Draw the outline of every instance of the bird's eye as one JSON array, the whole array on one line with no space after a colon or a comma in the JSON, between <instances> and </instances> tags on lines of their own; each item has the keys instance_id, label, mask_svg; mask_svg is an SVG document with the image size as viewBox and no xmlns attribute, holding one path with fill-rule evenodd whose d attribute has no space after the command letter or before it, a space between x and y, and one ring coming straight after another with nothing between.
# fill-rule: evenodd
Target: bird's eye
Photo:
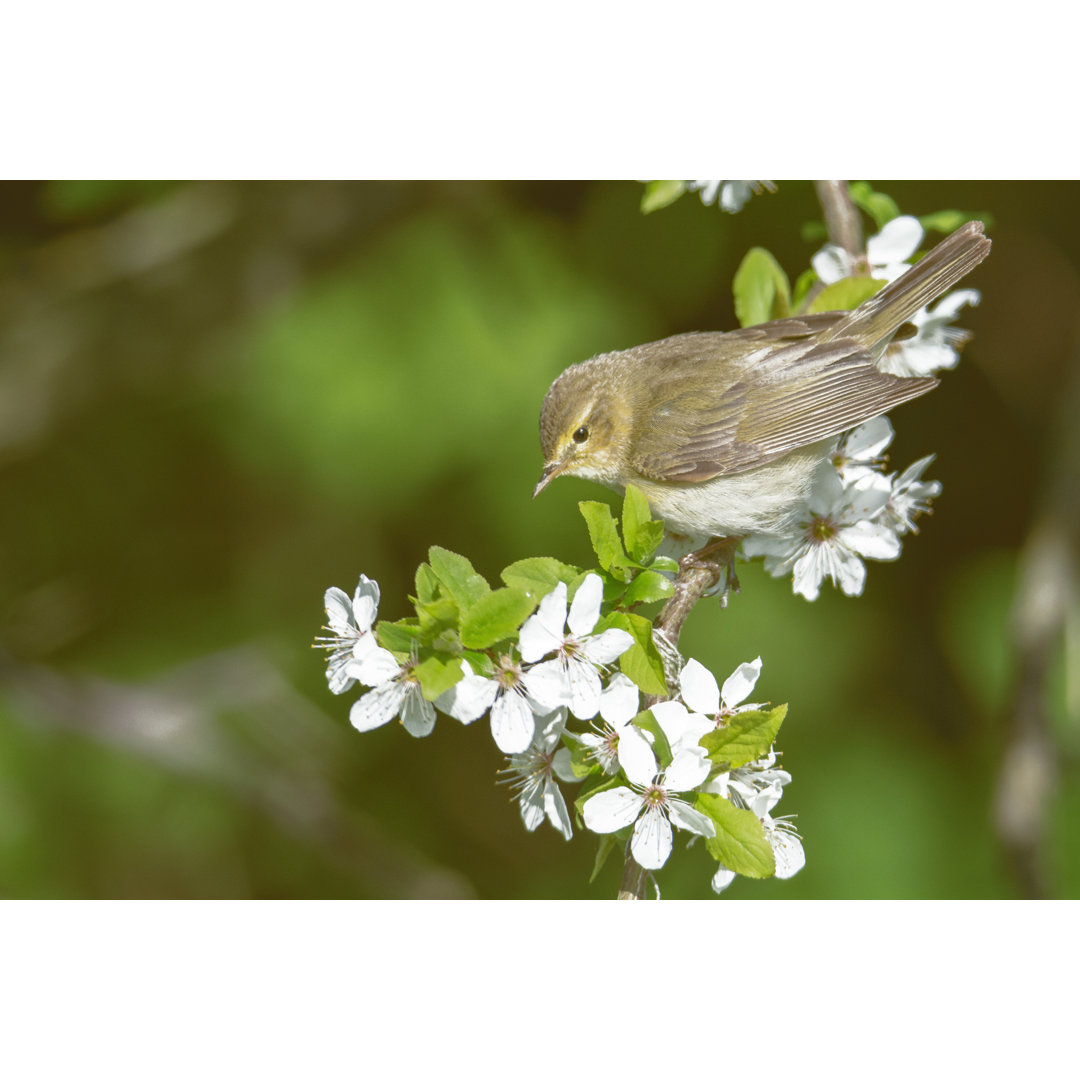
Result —
<instances>
[{"instance_id":1,"label":"bird's eye","mask_svg":"<svg viewBox=\"0 0 1080 1080\"><path fill-rule=\"evenodd\" d=\"M582 443L587 440L589 436L589 432L586 426L583 425L574 432L572 437L575 442Z\"/></svg>"}]
</instances>

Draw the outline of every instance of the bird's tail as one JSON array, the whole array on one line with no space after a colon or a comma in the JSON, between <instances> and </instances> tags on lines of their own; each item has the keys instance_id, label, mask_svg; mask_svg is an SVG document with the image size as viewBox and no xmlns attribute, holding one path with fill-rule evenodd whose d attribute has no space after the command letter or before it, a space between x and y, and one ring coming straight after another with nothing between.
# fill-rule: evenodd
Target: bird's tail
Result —
<instances>
[{"instance_id":1,"label":"bird's tail","mask_svg":"<svg viewBox=\"0 0 1080 1080\"><path fill-rule=\"evenodd\" d=\"M973 220L954 231L901 276L854 310L848 318L839 323L830 338L854 338L873 351L916 313L958 282L981 262L989 252L992 242L983 234L983 223Z\"/></svg>"}]
</instances>

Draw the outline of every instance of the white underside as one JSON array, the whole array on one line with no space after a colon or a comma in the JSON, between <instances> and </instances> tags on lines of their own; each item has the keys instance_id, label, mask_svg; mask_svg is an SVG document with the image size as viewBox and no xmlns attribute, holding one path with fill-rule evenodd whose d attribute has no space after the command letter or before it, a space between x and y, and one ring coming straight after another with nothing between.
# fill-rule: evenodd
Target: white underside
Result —
<instances>
[{"instance_id":1,"label":"white underside","mask_svg":"<svg viewBox=\"0 0 1080 1080\"><path fill-rule=\"evenodd\" d=\"M745 472L697 483L661 483L642 479L635 482L648 498L656 514L664 519L669 531L710 537L745 536L754 533L784 532L793 525L812 487L816 471L825 463L834 439L789 453L778 460Z\"/></svg>"}]
</instances>

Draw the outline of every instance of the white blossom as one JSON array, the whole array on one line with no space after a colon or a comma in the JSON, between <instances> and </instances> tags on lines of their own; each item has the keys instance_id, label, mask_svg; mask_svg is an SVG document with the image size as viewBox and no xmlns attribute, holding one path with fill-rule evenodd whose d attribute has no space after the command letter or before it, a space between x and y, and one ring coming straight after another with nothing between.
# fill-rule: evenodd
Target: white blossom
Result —
<instances>
[{"instance_id":1,"label":"white blossom","mask_svg":"<svg viewBox=\"0 0 1080 1080\"><path fill-rule=\"evenodd\" d=\"M922 481L921 475L934 459L934 455L929 455L912 464L902 473L890 479L891 491L883 512L884 518L900 536L919 532L914 519L922 514L930 512L929 501L941 494L942 486L939 481Z\"/></svg>"},{"instance_id":2,"label":"white blossom","mask_svg":"<svg viewBox=\"0 0 1080 1080\"><path fill-rule=\"evenodd\" d=\"M885 225L878 234L869 238L866 245L866 263L871 278L888 282L894 280L905 272L924 235L924 230L916 218L907 215L896 217ZM813 257L811 264L819 279L827 285L860 273L862 268L845 249L829 242Z\"/></svg>"},{"instance_id":3,"label":"white blossom","mask_svg":"<svg viewBox=\"0 0 1080 1080\"><path fill-rule=\"evenodd\" d=\"M362 574L351 602L345 591L335 587L328 588L323 596L330 635L316 638L316 646L330 650L326 671L329 688L334 695L344 693L354 685L356 680L347 673L346 668L352 660L360 660L376 647L375 637L371 630L376 618L380 595L379 584Z\"/></svg>"},{"instance_id":4,"label":"white blossom","mask_svg":"<svg viewBox=\"0 0 1080 1080\"><path fill-rule=\"evenodd\" d=\"M885 416L879 416L857 426L844 434L830 459L837 470L842 483L846 486L851 486L872 474L881 472L885 461L883 453L895 436L890 420Z\"/></svg>"},{"instance_id":5,"label":"white blossom","mask_svg":"<svg viewBox=\"0 0 1080 1080\"><path fill-rule=\"evenodd\" d=\"M638 687L622 672L614 674L601 695L599 713L603 721L600 725L594 722L592 731L570 736L588 749L586 756L597 762L606 774L613 775L620 770L635 769L635 759L651 765L655 770L655 758L646 735L631 722L637 716L640 697Z\"/></svg>"},{"instance_id":6,"label":"white blossom","mask_svg":"<svg viewBox=\"0 0 1080 1080\"><path fill-rule=\"evenodd\" d=\"M807 503L805 514L794 531L783 535L761 534L748 537L742 545L748 559L762 554L766 571L775 576L793 575L793 591L812 601L819 596L821 582L828 576L848 596L861 595L867 574L862 558L890 561L899 557L901 546L897 534L880 515L891 494L891 486L885 477L874 475L846 488L833 471L822 475Z\"/></svg>"},{"instance_id":7,"label":"white blossom","mask_svg":"<svg viewBox=\"0 0 1080 1080\"><path fill-rule=\"evenodd\" d=\"M358 731L367 732L384 725L400 714L402 724L410 735L418 738L430 735L436 720L434 705L424 698L419 681L413 673L414 661L401 662L388 650L378 647L367 653L361 661L351 661L347 667L350 676L365 685L372 687L353 704L350 711L350 722Z\"/></svg>"},{"instance_id":8,"label":"white blossom","mask_svg":"<svg viewBox=\"0 0 1080 1080\"><path fill-rule=\"evenodd\" d=\"M566 709L558 709L541 720L537 727L532 743L523 753L510 756L507 777L518 801L523 822L528 831L535 831L545 818L569 841L572 836L572 828L565 800L554 778L569 782L577 781L571 766L570 751L559 745L566 721Z\"/></svg>"},{"instance_id":9,"label":"white blossom","mask_svg":"<svg viewBox=\"0 0 1080 1080\"><path fill-rule=\"evenodd\" d=\"M523 666L506 653L498 658L495 673L489 677L476 674L466 660L462 660L463 678L435 701L439 709L466 724L474 721L490 710L490 727L495 743L504 754L524 753L532 742L535 731L535 713L545 715L552 710L542 707L529 696L525 688Z\"/></svg>"},{"instance_id":10,"label":"white blossom","mask_svg":"<svg viewBox=\"0 0 1080 1080\"><path fill-rule=\"evenodd\" d=\"M891 343L878 362L878 368L883 372L903 377L919 377L929 375L939 370L954 368L959 361L959 350L971 336L969 332L951 325L964 305L976 306L980 299L980 291L968 288L953 291L941 298L933 309L924 308L908 320L918 329L915 337Z\"/></svg>"},{"instance_id":11,"label":"white blossom","mask_svg":"<svg viewBox=\"0 0 1080 1080\"><path fill-rule=\"evenodd\" d=\"M599 634L592 633L600 615L603 587L600 576L589 573L579 587L567 613L567 586L562 582L541 600L538 610L523 625L519 633L519 647L523 660L532 663L554 652L556 658L534 665L524 673L525 690L544 708L551 709L566 705L578 719L590 719L598 713L602 687L601 672L634 644L630 634L618 628L611 628Z\"/></svg>"},{"instance_id":12,"label":"white blossom","mask_svg":"<svg viewBox=\"0 0 1080 1080\"><path fill-rule=\"evenodd\" d=\"M703 751L684 747L674 752L671 764L659 773L655 757L637 757L624 763L623 769L631 786L618 786L599 792L584 803L582 813L587 828L598 833L610 833L632 825L631 852L640 866L647 870L658 870L666 863L673 846L672 824L705 837L715 836L715 827L710 818L693 808L677 795L695 789L707 778L710 764Z\"/></svg>"},{"instance_id":13,"label":"white blossom","mask_svg":"<svg viewBox=\"0 0 1080 1080\"><path fill-rule=\"evenodd\" d=\"M685 182L688 191L698 191L703 205L711 205L719 200L720 208L729 213L736 213L749 201L752 196L766 190L772 192L777 189L772 181L721 180L696 180Z\"/></svg>"}]
</instances>

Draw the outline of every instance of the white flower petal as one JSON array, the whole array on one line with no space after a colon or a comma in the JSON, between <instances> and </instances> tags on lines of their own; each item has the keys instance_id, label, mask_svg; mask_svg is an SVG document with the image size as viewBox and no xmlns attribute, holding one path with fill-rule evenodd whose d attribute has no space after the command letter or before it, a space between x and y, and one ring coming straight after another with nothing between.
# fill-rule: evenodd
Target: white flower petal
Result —
<instances>
[{"instance_id":1,"label":"white flower petal","mask_svg":"<svg viewBox=\"0 0 1080 1080\"><path fill-rule=\"evenodd\" d=\"M879 457L894 439L894 430L887 416L879 416L863 423L854 428L845 436L842 449L845 456L853 460L862 461Z\"/></svg>"},{"instance_id":2,"label":"white flower petal","mask_svg":"<svg viewBox=\"0 0 1080 1080\"><path fill-rule=\"evenodd\" d=\"M348 669L352 661L351 655L347 652L335 652L329 657L326 674L330 691L334 694L342 694L351 688L355 683L355 678L350 674Z\"/></svg>"},{"instance_id":3,"label":"white flower petal","mask_svg":"<svg viewBox=\"0 0 1080 1080\"><path fill-rule=\"evenodd\" d=\"M791 877L804 867L806 860L801 841L794 833L781 828L774 828L768 831L769 838L773 851L776 868L776 877L780 879L786 879Z\"/></svg>"},{"instance_id":4,"label":"white flower petal","mask_svg":"<svg viewBox=\"0 0 1080 1080\"><path fill-rule=\"evenodd\" d=\"M636 716L639 709L640 698L638 686L622 672L614 674L601 695L599 711L604 720L616 728L621 728Z\"/></svg>"},{"instance_id":5,"label":"white flower petal","mask_svg":"<svg viewBox=\"0 0 1080 1080\"><path fill-rule=\"evenodd\" d=\"M348 673L362 683L369 686L377 686L396 678L401 673L402 665L388 650L378 647L371 651L361 660L350 660L347 666Z\"/></svg>"},{"instance_id":6,"label":"white flower petal","mask_svg":"<svg viewBox=\"0 0 1080 1080\"><path fill-rule=\"evenodd\" d=\"M536 745L545 753L550 753L559 743L564 732L567 717L566 708L558 708L548 713L537 717L537 730L534 740Z\"/></svg>"},{"instance_id":7,"label":"white flower petal","mask_svg":"<svg viewBox=\"0 0 1080 1080\"><path fill-rule=\"evenodd\" d=\"M711 886L714 892L718 894L722 893L734 880L737 874L720 864L718 864L716 872L711 881Z\"/></svg>"},{"instance_id":8,"label":"white flower petal","mask_svg":"<svg viewBox=\"0 0 1080 1080\"><path fill-rule=\"evenodd\" d=\"M680 674L680 693L687 706L696 712L715 716L720 710L720 692L714 675L704 665L692 658L687 661Z\"/></svg>"},{"instance_id":9,"label":"white flower petal","mask_svg":"<svg viewBox=\"0 0 1080 1080\"><path fill-rule=\"evenodd\" d=\"M578 783L581 778L576 775L573 768L571 752L565 747L561 747L552 757L552 770L557 777L567 783Z\"/></svg>"},{"instance_id":10,"label":"white flower petal","mask_svg":"<svg viewBox=\"0 0 1080 1080\"><path fill-rule=\"evenodd\" d=\"M524 789L519 799L519 803L522 820L527 830L531 832L536 830L546 817L545 800L545 793L543 787L538 784Z\"/></svg>"},{"instance_id":11,"label":"white flower petal","mask_svg":"<svg viewBox=\"0 0 1080 1080\"><path fill-rule=\"evenodd\" d=\"M724 704L729 708L733 708L745 700L752 691L759 677L762 667L762 661L759 656L752 662L742 663L725 682L721 691L721 696Z\"/></svg>"},{"instance_id":12,"label":"white flower petal","mask_svg":"<svg viewBox=\"0 0 1080 1080\"><path fill-rule=\"evenodd\" d=\"M601 684L599 675L594 667L587 661L571 655L567 660L566 669L570 692L569 707L574 716L580 719L590 719L597 715L600 706Z\"/></svg>"},{"instance_id":13,"label":"white flower petal","mask_svg":"<svg viewBox=\"0 0 1080 1080\"><path fill-rule=\"evenodd\" d=\"M558 787L549 780L545 785L544 792L544 803L546 816L554 828L558 831L569 841L572 837L572 831L571 824L565 801Z\"/></svg>"},{"instance_id":14,"label":"white flower petal","mask_svg":"<svg viewBox=\"0 0 1080 1080\"><path fill-rule=\"evenodd\" d=\"M901 554L901 543L895 533L885 525L874 521L863 520L857 522L841 531L840 537L844 545L863 557L883 561L895 560Z\"/></svg>"},{"instance_id":15,"label":"white flower petal","mask_svg":"<svg viewBox=\"0 0 1080 1080\"><path fill-rule=\"evenodd\" d=\"M867 242L867 261L874 267L885 267L898 263L906 262L916 251L924 235L924 231L917 218L907 215L902 215L888 222L877 235L870 238Z\"/></svg>"},{"instance_id":16,"label":"white flower petal","mask_svg":"<svg viewBox=\"0 0 1080 1080\"><path fill-rule=\"evenodd\" d=\"M629 723L619 731L617 750L618 764L631 782L643 786L650 784L656 776L658 765L654 752L641 730Z\"/></svg>"},{"instance_id":17,"label":"white flower petal","mask_svg":"<svg viewBox=\"0 0 1080 1080\"><path fill-rule=\"evenodd\" d=\"M671 820L677 827L690 831L705 837L712 837L716 835L715 825L712 819L680 800L674 799L667 804Z\"/></svg>"},{"instance_id":18,"label":"white flower petal","mask_svg":"<svg viewBox=\"0 0 1080 1080\"><path fill-rule=\"evenodd\" d=\"M329 628L337 635L350 634L354 631L352 624L352 605L346 593L339 588L331 587L324 592L324 607L326 612Z\"/></svg>"},{"instance_id":19,"label":"white flower petal","mask_svg":"<svg viewBox=\"0 0 1080 1080\"><path fill-rule=\"evenodd\" d=\"M825 567L824 548L816 545L811 545L794 564L793 581L793 591L804 596L808 600L813 601L817 599L819 595L821 583L825 575Z\"/></svg>"},{"instance_id":20,"label":"white flower petal","mask_svg":"<svg viewBox=\"0 0 1080 1080\"><path fill-rule=\"evenodd\" d=\"M491 708L491 730L495 743L502 752L508 754L522 753L532 744L536 726L534 714L522 695L510 690L499 695Z\"/></svg>"},{"instance_id":21,"label":"white flower petal","mask_svg":"<svg viewBox=\"0 0 1080 1080\"><path fill-rule=\"evenodd\" d=\"M560 648L564 640L564 629L566 618L566 597L567 591L565 583L560 582L553 591L548 594L541 600L538 610L524 622L519 632L519 649L524 660L531 663Z\"/></svg>"},{"instance_id":22,"label":"white flower petal","mask_svg":"<svg viewBox=\"0 0 1080 1080\"><path fill-rule=\"evenodd\" d=\"M434 706L423 697L419 685L414 684L408 687L402 710L402 723L408 733L414 737L419 738L425 737L431 733L435 725L436 717Z\"/></svg>"},{"instance_id":23,"label":"white flower petal","mask_svg":"<svg viewBox=\"0 0 1080 1080\"><path fill-rule=\"evenodd\" d=\"M435 704L441 711L465 724L471 723L484 714L494 703L499 688L497 681L476 674L467 661L462 660L461 664L464 675L461 680L437 698Z\"/></svg>"},{"instance_id":24,"label":"white flower petal","mask_svg":"<svg viewBox=\"0 0 1080 1080\"><path fill-rule=\"evenodd\" d=\"M570 685L566 666L560 658L534 665L524 673L523 682L527 692L543 710L550 710L570 703Z\"/></svg>"},{"instance_id":25,"label":"white flower petal","mask_svg":"<svg viewBox=\"0 0 1080 1080\"><path fill-rule=\"evenodd\" d=\"M354 594L353 605L353 613L360 631L369 631L374 622L380 600L380 591L378 583L362 574Z\"/></svg>"},{"instance_id":26,"label":"white flower petal","mask_svg":"<svg viewBox=\"0 0 1080 1080\"><path fill-rule=\"evenodd\" d=\"M675 753L671 763L665 771L662 784L666 790L681 792L691 790L706 780L710 770L710 763L703 748L694 749L684 748Z\"/></svg>"},{"instance_id":27,"label":"white flower petal","mask_svg":"<svg viewBox=\"0 0 1080 1080\"><path fill-rule=\"evenodd\" d=\"M821 282L827 285L837 282L847 276L850 270L849 261L841 249L837 245L828 244L813 256L811 262L813 268Z\"/></svg>"},{"instance_id":28,"label":"white flower petal","mask_svg":"<svg viewBox=\"0 0 1080 1080\"><path fill-rule=\"evenodd\" d=\"M406 694L406 687L400 682L396 681L383 684L361 696L350 708L350 722L358 731L367 732L384 725L398 715Z\"/></svg>"},{"instance_id":29,"label":"white flower petal","mask_svg":"<svg viewBox=\"0 0 1080 1080\"><path fill-rule=\"evenodd\" d=\"M831 577L840 587L845 594L851 596L861 595L865 584L866 574L865 566L856 554L846 550L836 548L834 552L835 560Z\"/></svg>"},{"instance_id":30,"label":"white flower petal","mask_svg":"<svg viewBox=\"0 0 1080 1080\"><path fill-rule=\"evenodd\" d=\"M582 807L582 816L587 828L596 833L611 833L632 824L637 818L642 808L642 797L629 788L620 786L598 793L587 800Z\"/></svg>"},{"instance_id":31,"label":"white flower petal","mask_svg":"<svg viewBox=\"0 0 1080 1080\"><path fill-rule=\"evenodd\" d=\"M597 574L589 574L580 585L574 597L566 622L571 633L577 637L583 637L591 633L599 618L603 593L603 583Z\"/></svg>"},{"instance_id":32,"label":"white flower petal","mask_svg":"<svg viewBox=\"0 0 1080 1080\"><path fill-rule=\"evenodd\" d=\"M596 665L608 665L617 659L633 645L634 641L633 637L627 632L617 628L611 628L598 635L588 637L582 643L582 652L589 661Z\"/></svg>"},{"instance_id":33,"label":"white flower petal","mask_svg":"<svg viewBox=\"0 0 1080 1080\"><path fill-rule=\"evenodd\" d=\"M636 823L631 843L631 851L634 858L643 869L656 870L663 867L671 853L673 840L671 826L664 812L655 806L646 809Z\"/></svg>"}]
</instances>

